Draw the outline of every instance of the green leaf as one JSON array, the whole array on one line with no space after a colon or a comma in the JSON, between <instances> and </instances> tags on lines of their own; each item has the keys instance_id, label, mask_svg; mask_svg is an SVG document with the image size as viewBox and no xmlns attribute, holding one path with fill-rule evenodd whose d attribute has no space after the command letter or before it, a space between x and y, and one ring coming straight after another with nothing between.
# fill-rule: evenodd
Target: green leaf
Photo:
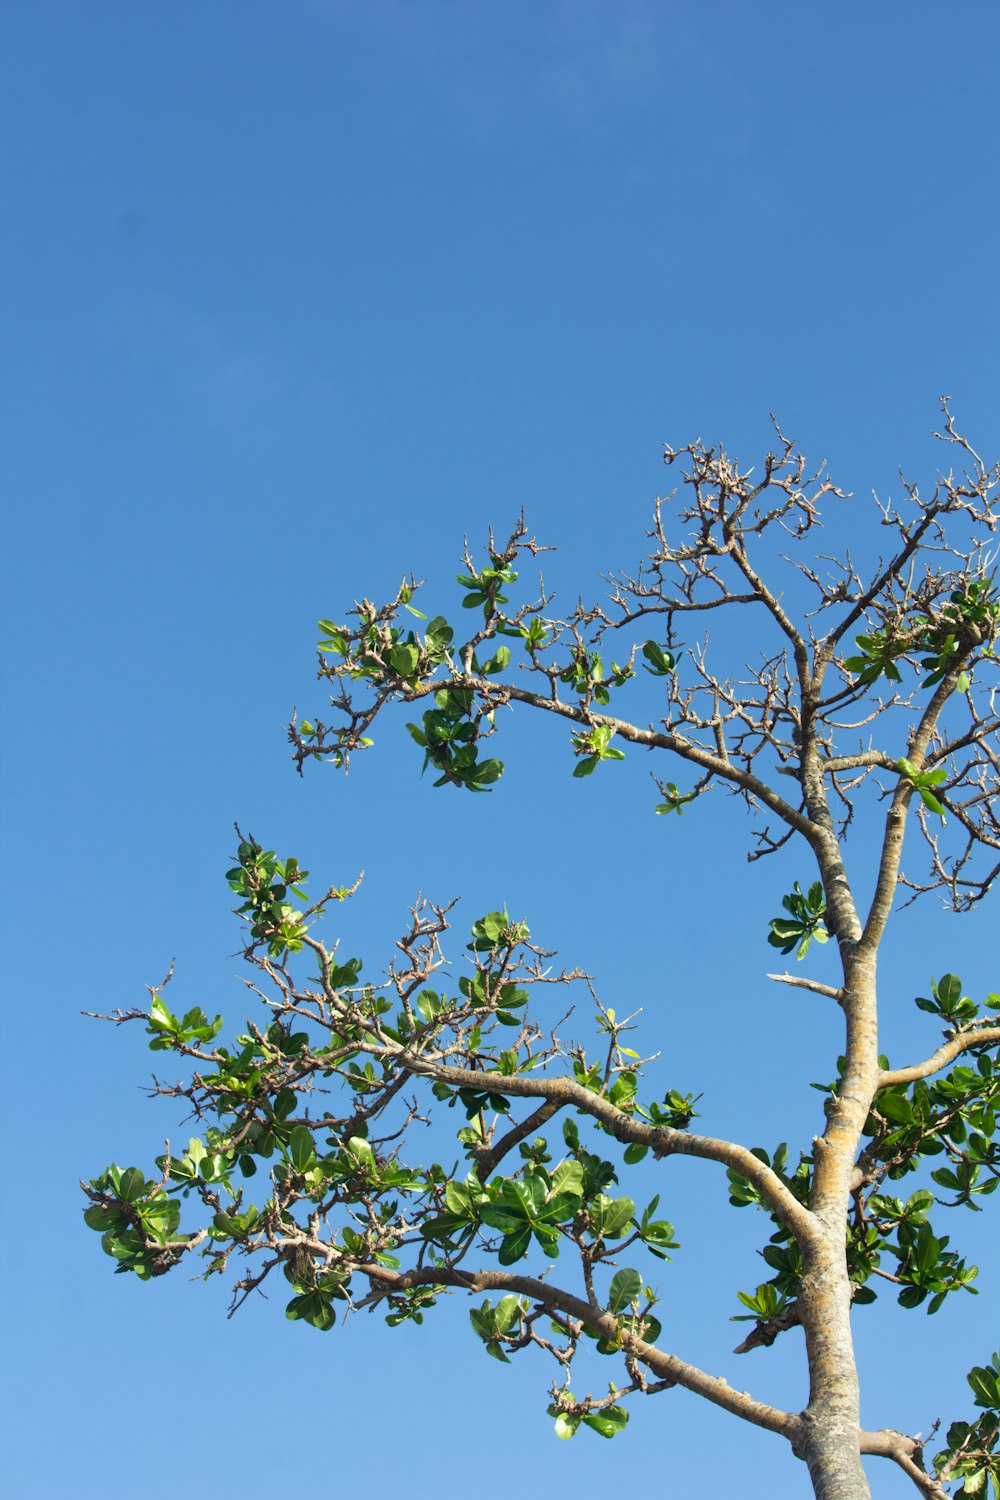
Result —
<instances>
[{"instance_id":1,"label":"green leaf","mask_svg":"<svg viewBox=\"0 0 1000 1500\"><path fill-rule=\"evenodd\" d=\"M484 1203L479 1206L479 1217L482 1222L506 1235L516 1232L529 1220L523 1206Z\"/></svg>"},{"instance_id":2,"label":"green leaf","mask_svg":"<svg viewBox=\"0 0 1000 1500\"><path fill-rule=\"evenodd\" d=\"M336 1315L331 1300L318 1291L314 1290L296 1296L286 1306L286 1318L293 1321L302 1320L324 1332L332 1329L336 1320Z\"/></svg>"},{"instance_id":3,"label":"green leaf","mask_svg":"<svg viewBox=\"0 0 1000 1500\"><path fill-rule=\"evenodd\" d=\"M486 785L491 785L501 778L504 773L504 763L497 759L488 759L477 763L473 769L470 785L473 789Z\"/></svg>"},{"instance_id":4,"label":"green leaf","mask_svg":"<svg viewBox=\"0 0 1000 1500\"><path fill-rule=\"evenodd\" d=\"M540 1212L539 1217L542 1223L554 1225L573 1218L580 1207L581 1201L581 1193L565 1192L553 1195Z\"/></svg>"},{"instance_id":5,"label":"green leaf","mask_svg":"<svg viewBox=\"0 0 1000 1500\"><path fill-rule=\"evenodd\" d=\"M551 1183L551 1191L553 1196L560 1194L574 1194L578 1200L582 1198L584 1190L584 1171L583 1166L578 1160L565 1160L558 1164L552 1174Z\"/></svg>"},{"instance_id":6,"label":"green leaf","mask_svg":"<svg viewBox=\"0 0 1000 1500\"><path fill-rule=\"evenodd\" d=\"M635 1214L635 1203L627 1197L620 1197L609 1203L604 1212L600 1231L603 1238L610 1239L621 1237L625 1233Z\"/></svg>"},{"instance_id":7,"label":"green leaf","mask_svg":"<svg viewBox=\"0 0 1000 1500\"><path fill-rule=\"evenodd\" d=\"M612 1278L608 1295L608 1306L611 1312L618 1315L641 1295L644 1280L638 1271L630 1268L622 1268Z\"/></svg>"},{"instance_id":8,"label":"green leaf","mask_svg":"<svg viewBox=\"0 0 1000 1500\"><path fill-rule=\"evenodd\" d=\"M520 1207L528 1217L537 1217L541 1212L548 1193L548 1183L542 1173L532 1173L527 1175L520 1181L505 1181L502 1190L504 1200L510 1205Z\"/></svg>"},{"instance_id":9,"label":"green leaf","mask_svg":"<svg viewBox=\"0 0 1000 1500\"><path fill-rule=\"evenodd\" d=\"M441 616L435 616L427 623L425 635L425 643L428 653L432 655L444 655L453 640L454 632L447 620Z\"/></svg>"},{"instance_id":10,"label":"green leaf","mask_svg":"<svg viewBox=\"0 0 1000 1500\"><path fill-rule=\"evenodd\" d=\"M652 640L645 642L642 648L642 654L645 659L645 669L655 676L662 677L667 675L673 671L676 665L673 653Z\"/></svg>"},{"instance_id":11,"label":"green leaf","mask_svg":"<svg viewBox=\"0 0 1000 1500\"><path fill-rule=\"evenodd\" d=\"M425 1238L436 1241L450 1240L455 1236L464 1232L470 1226L470 1221L466 1215L454 1214L449 1213L435 1216L424 1220L420 1226L420 1232Z\"/></svg>"},{"instance_id":12,"label":"green leaf","mask_svg":"<svg viewBox=\"0 0 1000 1500\"><path fill-rule=\"evenodd\" d=\"M401 644L392 648L387 654L388 661L393 670L401 677L409 677L415 673L419 659L419 651L415 645Z\"/></svg>"},{"instance_id":13,"label":"green leaf","mask_svg":"<svg viewBox=\"0 0 1000 1500\"><path fill-rule=\"evenodd\" d=\"M537 1242L548 1259L558 1259L560 1244L560 1236L556 1230L540 1222L536 1222L532 1227L533 1234Z\"/></svg>"},{"instance_id":14,"label":"green leaf","mask_svg":"<svg viewBox=\"0 0 1000 1500\"><path fill-rule=\"evenodd\" d=\"M936 797L924 785L918 788L922 803L932 812L944 818L946 815L946 809Z\"/></svg>"},{"instance_id":15,"label":"green leaf","mask_svg":"<svg viewBox=\"0 0 1000 1500\"><path fill-rule=\"evenodd\" d=\"M150 1010L150 1021L152 1027L176 1032L179 1028L179 1023L162 1001L158 996L154 996L151 1001ZM238 873L242 875L242 871L229 873Z\"/></svg>"},{"instance_id":16,"label":"green leaf","mask_svg":"<svg viewBox=\"0 0 1000 1500\"><path fill-rule=\"evenodd\" d=\"M322 640L319 644L321 650L334 652L340 655L347 655L347 641L345 628L337 625L333 622L328 620L321 620L317 623L319 629L327 639Z\"/></svg>"},{"instance_id":17,"label":"green leaf","mask_svg":"<svg viewBox=\"0 0 1000 1500\"><path fill-rule=\"evenodd\" d=\"M531 1238L531 1226L526 1223L512 1233L505 1236L501 1243L498 1259L502 1265L510 1265L521 1259L527 1251Z\"/></svg>"},{"instance_id":18,"label":"green leaf","mask_svg":"<svg viewBox=\"0 0 1000 1500\"><path fill-rule=\"evenodd\" d=\"M959 1002L962 997L962 984L959 977L951 973L946 973L936 984L934 991L936 997L942 1005L950 1008Z\"/></svg>"},{"instance_id":19,"label":"green leaf","mask_svg":"<svg viewBox=\"0 0 1000 1500\"><path fill-rule=\"evenodd\" d=\"M606 1408L601 1411L589 1413L583 1417L583 1424L595 1431L603 1437L609 1439L623 1431L628 1422L628 1413L624 1407L616 1405Z\"/></svg>"},{"instance_id":20,"label":"green leaf","mask_svg":"<svg viewBox=\"0 0 1000 1500\"><path fill-rule=\"evenodd\" d=\"M497 1341L499 1337L509 1332L518 1319L522 1310L522 1305L517 1297L509 1296L502 1298L494 1311L488 1298L480 1308L471 1310L469 1315L474 1329L487 1346L487 1353L502 1362L509 1363L508 1358Z\"/></svg>"},{"instance_id":21,"label":"green leaf","mask_svg":"<svg viewBox=\"0 0 1000 1500\"><path fill-rule=\"evenodd\" d=\"M142 1171L135 1167L130 1167L121 1173L116 1195L122 1201L132 1203L142 1197L146 1188L146 1182Z\"/></svg>"},{"instance_id":22,"label":"green leaf","mask_svg":"<svg viewBox=\"0 0 1000 1500\"><path fill-rule=\"evenodd\" d=\"M976 1399L976 1406L991 1409L1000 1408L1000 1378L991 1370L981 1367L976 1367L968 1374L967 1379Z\"/></svg>"},{"instance_id":23,"label":"green leaf","mask_svg":"<svg viewBox=\"0 0 1000 1500\"><path fill-rule=\"evenodd\" d=\"M109 1229L121 1217L109 1205L93 1205L84 1211L84 1221L89 1227L102 1234L106 1233Z\"/></svg>"},{"instance_id":24,"label":"green leaf","mask_svg":"<svg viewBox=\"0 0 1000 1500\"><path fill-rule=\"evenodd\" d=\"M368 1141L360 1136L350 1137L346 1148L361 1168L371 1171L374 1171L376 1165L373 1151Z\"/></svg>"},{"instance_id":25,"label":"green leaf","mask_svg":"<svg viewBox=\"0 0 1000 1500\"><path fill-rule=\"evenodd\" d=\"M490 952L499 946L503 935L509 924L507 913L494 911L475 922L472 927L473 942L470 946L480 952Z\"/></svg>"},{"instance_id":26,"label":"green leaf","mask_svg":"<svg viewBox=\"0 0 1000 1500\"><path fill-rule=\"evenodd\" d=\"M482 665L481 670L483 676L495 675L505 669L509 664L511 656L510 648L501 644L492 658Z\"/></svg>"},{"instance_id":27,"label":"green leaf","mask_svg":"<svg viewBox=\"0 0 1000 1500\"><path fill-rule=\"evenodd\" d=\"M315 1145L311 1132L306 1126L301 1124L294 1127L289 1137L288 1147L290 1160L296 1172L301 1174L308 1170L314 1163L316 1158Z\"/></svg>"},{"instance_id":28,"label":"green leaf","mask_svg":"<svg viewBox=\"0 0 1000 1500\"><path fill-rule=\"evenodd\" d=\"M574 1436L580 1426L581 1418L561 1411L555 1420L555 1432L557 1437L564 1440L568 1440Z\"/></svg>"},{"instance_id":29,"label":"green leaf","mask_svg":"<svg viewBox=\"0 0 1000 1500\"><path fill-rule=\"evenodd\" d=\"M887 1091L875 1095L874 1107L884 1118L895 1124L902 1125L907 1125L911 1123L914 1117L913 1106L902 1094Z\"/></svg>"},{"instance_id":30,"label":"green leaf","mask_svg":"<svg viewBox=\"0 0 1000 1500\"><path fill-rule=\"evenodd\" d=\"M506 1333L518 1322L521 1313L524 1309L520 1299L516 1296L509 1294L500 1300L495 1311L495 1326L500 1333Z\"/></svg>"}]
</instances>

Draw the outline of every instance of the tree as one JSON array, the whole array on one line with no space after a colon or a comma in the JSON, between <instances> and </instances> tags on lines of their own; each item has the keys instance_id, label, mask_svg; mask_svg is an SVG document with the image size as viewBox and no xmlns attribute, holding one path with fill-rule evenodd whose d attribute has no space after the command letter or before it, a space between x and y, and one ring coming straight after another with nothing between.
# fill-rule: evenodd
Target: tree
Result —
<instances>
[{"instance_id":1,"label":"tree","mask_svg":"<svg viewBox=\"0 0 1000 1500\"><path fill-rule=\"evenodd\" d=\"M997 659L1000 596L991 569L1000 477L957 432L946 402L940 440L959 461L925 494L908 482L901 505L877 504L890 549L870 566L814 555L821 502L847 499L780 434L758 476L700 441L664 455L682 476L680 504L657 503L646 556L635 575L614 574L606 600L554 620L547 594L512 605L521 560L543 551L520 520L502 545L491 535L483 564L466 551L459 583L468 632L416 610L412 576L389 604L357 603L347 624L322 620L318 675L332 686L333 723L293 720L288 733L299 772L313 759L343 767L394 703L418 706L408 730L440 786L485 794L502 778L503 763L488 753L503 708L566 719L579 778L637 746L658 752L679 780L658 779L658 815L679 817L721 787L751 813L751 861L796 846L806 882L786 894L767 941L787 957L834 938L843 976L836 987L787 970L771 978L813 993L842 1012L843 1055L832 1064L815 1136L796 1157L698 1133L691 1094L643 1098L643 1059L624 1042L631 1023L594 995L595 1045L548 1031L529 1006L535 987L590 984L578 970L555 973L524 922L494 910L472 924L467 972L447 980L444 943L451 907L418 903L383 979L370 982L319 935L322 914L351 890L305 895L306 871L243 834L228 879L246 926L245 953L265 1015L222 1046L222 1017L172 1013L157 985L146 1006L107 1018L145 1024L152 1050L190 1059L192 1080L154 1090L188 1102L204 1128L183 1153L159 1156L156 1175L112 1165L86 1185L86 1218L121 1271L152 1279L197 1256L210 1275L245 1257L232 1307L277 1275L291 1284L286 1317L328 1331L341 1304L381 1309L391 1325L422 1319L448 1291L473 1295L472 1328L497 1360L535 1345L557 1362L549 1409L563 1438L584 1427L610 1439L628 1423L628 1397L680 1386L790 1442L823 1500L868 1496L862 1454L893 1459L925 1496L1000 1494L1000 1352L969 1372L974 1407L949 1428L928 1468L920 1438L862 1429L850 1313L890 1291L904 1309L934 1311L978 1276L939 1229L945 1210L978 1209L1000 1180L1000 994L978 1002L947 972L916 1002L943 1034L921 1060L895 1067L879 1052L876 959L895 904L936 894L959 912L983 900L999 875ZM733 1208L756 1207L770 1223L766 1282L740 1293L748 1352L802 1329L809 1392L801 1412L779 1411L672 1353L657 1316L649 1260L670 1260L674 1226L626 1192L630 1167L678 1154L723 1167ZM432 1100L455 1113L465 1173L410 1159ZM845 865L845 841L854 820L881 833L865 905ZM608 1395L573 1394L570 1368L590 1343L617 1371ZM738 665L720 673L704 646L682 641L702 619L746 621L722 640ZM922 838L926 860L917 871L901 862L906 827ZM658 725L619 714L654 693ZM198 1222L181 1230L185 1200ZM752 622L755 653L741 651Z\"/></svg>"}]
</instances>

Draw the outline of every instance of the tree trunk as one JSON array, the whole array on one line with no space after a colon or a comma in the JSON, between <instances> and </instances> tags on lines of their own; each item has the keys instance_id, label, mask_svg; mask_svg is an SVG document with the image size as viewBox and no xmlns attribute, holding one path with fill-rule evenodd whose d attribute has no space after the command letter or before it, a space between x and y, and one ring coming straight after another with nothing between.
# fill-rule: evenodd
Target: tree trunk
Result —
<instances>
[{"instance_id":1,"label":"tree trunk","mask_svg":"<svg viewBox=\"0 0 1000 1500\"><path fill-rule=\"evenodd\" d=\"M810 1421L807 1427L808 1437L800 1452L808 1467L816 1500L870 1500L871 1494L859 1453L859 1430L857 1426L844 1423L839 1424L824 1417L821 1425Z\"/></svg>"},{"instance_id":2,"label":"tree trunk","mask_svg":"<svg viewBox=\"0 0 1000 1500\"><path fill-rule=\"evenodd\" d=\"M851 1290L847 1275L842 1225L826 1238L826 1243L808 1257L799 1302L806 1342L810 1377L810 1395L795 1450L807 1464L817 1500L870 1500L870 1491L860 1454L860 1405L858 1377L850 1321Z\"/></svg>"}]
</instances>

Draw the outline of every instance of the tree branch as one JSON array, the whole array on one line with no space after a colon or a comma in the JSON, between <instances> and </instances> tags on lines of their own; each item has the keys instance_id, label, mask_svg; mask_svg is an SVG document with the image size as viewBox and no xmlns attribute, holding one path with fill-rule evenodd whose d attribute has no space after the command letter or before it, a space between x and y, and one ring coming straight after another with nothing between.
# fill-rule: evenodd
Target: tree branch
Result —
<instances>
[{"instance_id":1,"label":"tree branch","mask_svg":"<svg viewBox=\"0 0 1000 1500\"><path fill-rule=\"evenodd\" d=\"M793 987L802 988L841 1003L843 999L843 990L803 976L796 976L786 973L780 974L767 974L767 978L773 981L783 983Z\"/></svg>"},{"instance_id":2,"label":"tree branch","mask_svg":"<svg viewBox=\"0 0 1000 1500\"><path fill-rule=\"evenodd\" d=\"M606 725L627 742L650 748L665 749L732 783L755 798L815 846L820 833L809 818L785 800L759 777L704 747L668 731L644 729L611 715L598 713L506 683L494 683L470 676L459 676L447 684L438 682L427 685L425 692L404 694L405 698L420 697L443 686L473 690L481 696L519 702L553 713L588 727Z\"/></svg>"},{"instance_id":3,"label":"tree branch","mask_svg":"<svg viewBox=\"0 0 1000 1500\"><path fill-rule=\"evenodd\" d=\"M617 1140L647 1146L656 1156L685 1155L717 1162L738 1172L756 1187L769 1207L803 1247L818 1242L819 1232L812 1214L795 1197L778 1176L746 1147L718 1138L699 1135L665 1126L651 1126L624 1113L608 1100L569 1077L545 1078L514 1077L453 1066L411 1052L366 1043L364 1050L374 1056L390 1056L409 1071L460 1088L487 1089L508 1097L541 1098L560 1106L569 1104L605 1124Z\"/></svg>"},{"instance_id":4,"label":"tree branch","mask_svg":"<svg viewBox=\"0 0 1000 1500\"><path fill-rule=\"evenodd\" d=\"M820 762L820 767L825 776L847 770L876 767L888 770L897 770L897 763L887 753L877 749L873 749L855 754L824 758Z\"/></svg>"},{"instance_id":5,"label":"tree branch","mask_svg":"<svg viewBox=\"0 0 1000 1500\"><path fill-rule=\"evenodd\" d=\"M893 1461L906 1473L923 1495L935 1500L949 1500L947 1492L935 1477L925 1470L922 1463L922 1442L891 1429L883 1429L875 1432L862 1430L860 1452L865 1455L885 1457Z\"/></svg>"},{"instance_id":6,"label":"tree branch","mask_svg":"<svg viewBox=\"0 0 1000 1500\"><path fill-rule=\"evenodd\" d=\"M880 941L891 911L898 879L908 806L914 791L913 783L901 775L886 817L875 891L857 950L874 953ZM969 655L967 650L954 660L953 665L938 684L916 728L910 737L907 754L918 770L922 769L930 741L944 706L953 691Z\"/></svg>"},{"instance_id":7,"label":"tree branch","mask_svg":"<svg viewBox=\"0 0 1000 1500\"><path fill-rule=\"evenodd\" d=\"M541 1127L564 1106L561 1100L549 1099L517 1125L509 1131L489 1149L484 1149L481 1155L477 1155L476 1174L479 1180L484 1183L499 1162L519 1143Z\"/></svg>"},{"instance_id":8,"label":"tree branch","mask_svg":"<svg viewBox=\"0 0 1000 1500\"><path fill-rule=\"evenodd\" d=\"M877 1085L878 1089L908 1084L918 1080L927 1078L940 1071L956 1057L974 1046L1000 1044L1000 1025L969 1028L954 1034L923 1062L904 1068L880 1071Z\"/></svg>"},{"instance_id":9,"label":"tree branch","mask_svg":"<svg viewBox=\"0 0 1000 1500\"><path fill-rule=\"evenodd\" d=\"M892 580L900 577L907 563L916 552L925 533L937 518L939 507L933 506L928 508L906 540L902 548L870 585L825 639L823 645L824 662L831 659L836 645L851 628L864 616L865 612Z\"/></svg>"},{"instance_id":10,"label":"tree branch","mask_svg":"<svg viewBox=\"0 0 1000 1500\"><path fill-rule=\"evenodd\" d=\"M607 1339L619 1339L621 1346L661 1378L680 1386L755 1425L784 1436L794 1443L800 1424L799 1416L755 1400L747 1392L735 1390L724 1380L621 1330L613 1313L596 1311L586 1301L536 1278L503 1271L461 1271L456 1269L432 1267L404 1272L393 1271L375 1263L358 1265L357 1270L371 1281L391 1291L404 1291L415 1286L449 1286L472 1292L496 1290L528 1296L549 1310L567 1314Z\"/></svg>"}]
</instances>

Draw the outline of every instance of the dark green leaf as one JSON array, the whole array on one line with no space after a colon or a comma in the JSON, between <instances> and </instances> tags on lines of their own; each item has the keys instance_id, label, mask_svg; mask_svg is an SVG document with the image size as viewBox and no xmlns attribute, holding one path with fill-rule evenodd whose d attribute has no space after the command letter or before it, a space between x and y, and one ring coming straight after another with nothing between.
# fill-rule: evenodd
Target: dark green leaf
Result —
<instances>
[{"instance_id":1,"label":"dark green leaf","mask_svg":"<svg viewBox=\"0 0 1000 1500\"><path fill-rule=\"evenodd\" d=\"M584 1416L582 1420L584 1424L604 1437L609 1439L623 1431L628 1422L628 1413L624 1407L615 1405L598 1412L591 1412Z\"/></svg>"},{"instance_id":2,"label":"dark green leaf","mask_svg":"<svg viewBox=\"0 0 1000 1500\"><path fill-rule=\"evenodd\" d=\"M935 987L936 996L943 1005L951 1009L962 997L962 985L959 977L947 972L937 983Z\"/></svg>"},{"instance_id":3,"label":"dark green leaf","mask_svg":"<svg viewBox=\"0 0 1000 1500\"><path fill-rule=\"evenodd\" d=\"M144 1175L137 1167L131 1167L121 1173L117 1196L123 1201L131 1203L142 1197L145 1190L145 1180Z\"/></svg>"},{"instance_id":4,"label":"dark green leaf","mask_svg":"<svg viewBox=\"0 0 1000 1500\"><path fill-rule=\"evenodd\" d=\"M1000 1408L1000 1380L993 1371L983 1367L975 1367L967 1376L968 1382L976 1398L975 1402L976 1406L991 1409Z\"/></svg>"},{"instance_id":5,"label":"dark green leaf","mask_svg":"<svg viewBox=\"0 0 1000 1500\"><path fill-rule=\"evenodd\" d=\"M612 1279L608 1295L608 1307L613 1314L619 1314L641 1295L644 1280L638 1271L630 1268L623 1268L616 1273Z\"/></svg>"},{"instance_id":6,"label":"dark green leaf","mask_svg":"<svg viewBox=\"0 0 1000 1500\"><path fill-rule=\"evenodd\" d=\"M527 1250L531 1239L531 1227L526 1223L514 1232L505 1236L501 1244L499 1252L499 1260L502 1265L511 1265L523 1257Z\"/></svg>"},{"instance_id":7,"label":"dark green leaf","mask_svg":"<svg viewBox=\"0 0 1000 1500\"><path fill-rule=\"evenodd\" d=\"M294 1168L300 1174L305 1172L314 1164L316 1157L314 1141L310 1130L304 1125L294 1126L288 1141L289 1157Z\"/></svg>"}]
</instances>

